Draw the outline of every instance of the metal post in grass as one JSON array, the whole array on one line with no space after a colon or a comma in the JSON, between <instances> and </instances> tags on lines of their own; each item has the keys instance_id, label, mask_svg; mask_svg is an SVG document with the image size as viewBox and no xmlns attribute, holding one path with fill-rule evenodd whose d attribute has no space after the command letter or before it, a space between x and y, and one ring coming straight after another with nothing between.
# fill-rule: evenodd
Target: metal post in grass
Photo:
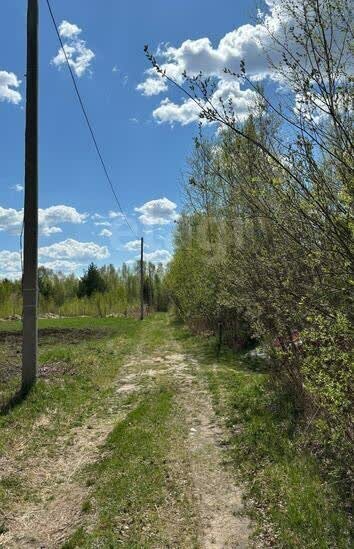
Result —
<instances>
[{"instance_id":1,"label":"metal post in grass","mask_svg":"<svg viewBox=\"0 0 354 549\"><path fill-rule=\"evenodd\" d=\"M221 350L222 343L223 327L222 321L219 320L218 323L218 333L217 352L217 357L219 358Z\"/></svg>"},{"instance_id":2,"label":"metal post in grass","mask_svg":"<svg viewBox=\"0 0 354 549\"><path fill-rule=\"evenodd\" d=\"M35 382L37 375L37 362L38 328L37 318L38 308L38 282L37 278L38 272L38 22L39 18L38 7L38 0L28 0L27 23L27 62L26 85L26 119L25 142L25 183L24 206L24 244L22 288L23 294L23 338L22 361L22 391L27 392Z\"/></svg>"},{"instance_id":3,"label":"metal post in grass","mask_svg":"<svg viewBox=\"0 0 354 549\"><path fill-rule=\"evenodd\" d=\"M140 319L143 320L144 318L144 240L145 239L141 238L141 249L140 270Z\"/></svg>"}]
</instances>

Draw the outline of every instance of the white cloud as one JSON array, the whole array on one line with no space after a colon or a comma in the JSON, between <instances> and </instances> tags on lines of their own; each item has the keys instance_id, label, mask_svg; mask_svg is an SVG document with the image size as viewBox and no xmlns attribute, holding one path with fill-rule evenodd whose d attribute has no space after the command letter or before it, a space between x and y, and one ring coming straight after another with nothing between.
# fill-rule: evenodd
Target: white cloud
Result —
<instances>
[{"instance_id":1,"label":"white cloud","mask_svg":"<svg viewBox=\"0 0 354 549\"><path fill-rule=\"evenodd\" d=\"M255 25L245 24L227 33L215 47L207 36L195 40L187 39L178 47L166 45L159 48L158 56L165 60L160 66L168 76L180 83L184 80L182 76L185 71L190 76L196 76L201 70L203 75L225 79L224 69L227 68L235 72L239 72L241 60L245 60L249 76L259 79L271 75L273 71L265 52L271 45L270 30L274 33L279 33L286 18L286 14L281 8L281 0L277 0L273 2L268 2L269 12L263 16L261 21ZM139 89L144 93L145 89L144 85L147 80L152 79L160 80L161 76L149 68L147 72L147 79L139 85Z\"/></svg>"},{"instance_id":2,"label":"white cloud","mask_svg":"<svg viewBox=\"0 0 354 549\"><path fill-rule=\"evenodd\" d=\"M67 240L53 244L49 246L39 248L39 256L43 258L67 260L85 261L94 259L97 260L106 258L110 256L107 246L100 246L93 242L80 242L73 239L67 239Z\"/></svg>"},{"instance_id":3,"label":"white cloud","mask_svg":"<svg viewBox=\"0 0 354 549\"><path fill-rule=\"evenodd\" d=\"M6 101L15 104L19 104L22 98L20 92L17 90L20 86L21 82L14 73L0 70L0 101Z\"/></svg>"},{"instance_id":4,"label":"white cloud","mask_svg":"<svg viewBox=\"0 0 354 549\"><path fill-rule=\"evenodd\" d=\"M15 185L11 188L17 192L22 192L24 189L23 185L17 184Z\"/></svg>"},{"instance_id":5,"label":"white cloud","mask_svg":"<svg viewBox=\"0 0 354 549\"><path fill-rule=\"evenodd\" d=\"M63 223L82 224L86 219L88 214L82 214L72 207L64 205L58 205L43 209L39 209L38 213L40 233L46 236L57 233L62 232L62 229L58 225ZM11 208L6 209L0 206L0 231L6 231L12 234L20 234L23 220L23 209L18 210Z\"/></svg>"},{"instance_id":6,"label":"white cloud","mask_svg":"<svg viewBox=\"0 0 354 549\"><path fill-rule=\"evenodd\" d=\"M100 222L95 222L94 225L97 226L111 227L112 224L110 222L106 221L98 221Z\"/></svg>"},{"instance_id":7,"label":"white cloud","mask_svg":"<svg viewBox=\"0 0 354 549\"><path fill-rule=\"evenodd\" d=\"M63 205L59 205L55 206L52 206L45 209L39 209L39 225L51 225L55 223L67 223L80 224L84 222L87 218L87 214L83 213L79 213L74 207Z\"/></svg>"},{"instance_id":8,"label":"white cloud","mask_svg":"<svg viewBox=\"0 0 354 549\"><path fill-rule=\"evenodd\" d=\"M148 96L158 95L162 92L167 91L168 87L164 79L157 75L155 76L148 76L144 82L138 84L136 88L137 90L142 92L143 95ZM151 68L147 72L151 75Z\"/></svg>"},{"instance_id":9,"label":"white cloud","mask_svg":"<svg viewBox=\"0 0 354 549\"><path fill-rule=\"evenodd\" d=\"M235 80L226 79L220 80L213 94L209 100L216 110L222 110L224 106L227 110L231 107L233 113L241 123L246 119L255 103L257 95L253 90L249 89L241 90L239 81ZM171 124L178 122L183 126L200 120L201 105L210 106L200 99L200 106L191 98L184 101L180 104L173 103L167 98L161 101L160 106L153 111L153 117L160 123L167 122Z\"/></svg>"},{"instance_id":10,"label":"white cloud","mask_svg":"<svg viewBox=\"0 0 354 549\"><path fill-rule=\"evenodd\" d=\"M141 241L139 240L133 240L135 241L130 241L125 244L124 247L127 251L135 251L140 250L141 245Z\"/></svg>"},{"instance_id":11,"label":"white cloud","mask_svg":"<svg viewBox=\"0 0 354 549\"><path fill-rule=\"evenodd\" d=\"M39 265L56 271L69 272L75 272L81 266L89 261L104 259L110 256L107 246L100 246L93 242L81 242L71 239L67 240L44 247L39 248ZM13 279L21 278L21 264L20 253L4 250L0 252L0 277L7 277Z\"/></svg>"},{"instance_id":12,"label":"white cloud","mask_svg":"<svg viewBox=\"0 0 354 549\"><path fill-rule=\"evenodd\" d=\"M0 253L0 277L17 278L21 277L21 269L20 252L13 252L6 250L2 250Z\"/></svg>"},{"instance_id":13,"label":"white cloud","mask_svg":"<svg viewBox=\"0 0 354 549\"><path fill-rule=\"evenodd\" d=\"M54 271L60 271L64 273L72 273L78 270L82 265L81 263L71 262L73 261L59 260L53 260L55 261L40 262L39 264L44 267L48 269L50 269Z\"/></svg>"},{"instance_id":14,"label":"white cloud","mask_svg":"<svg viewBox=\"0 0 354 549\"><path fill-rule=\"evenodd\" d=\"M7 209L0 206L0 231L6 231L12 234L19 234L21 230L22 223L23 217L23 210L16 210L12 208Z\"/></svg>"},{"instance_id":15,"label":"white cloud","mask_svg":"<svg viewBox=\"0 0 354 549\"><path fill-rule=\"evenodd\" d=\"M72 24L65 20L63 20L59 27L59 32L61 37L64 38L75 38L83 31L76 24Z\"/></svg>"},{"instance_id":16,"label":"white cloud","mask_svg":"<svg viewBox=\"0 0 354 549\"><path fill-rule=\"evenodd\" d=\"M63 230L59 227L53 226L54 227L42 226L41 230L41 234L44 236L50 236L54 234L61 233L62 231Z\"/></svg>"},{"instance_id":17,"label":"white cloud","mask_svg":"<svg viewBox=\"0 0 354 549\"><path fill-rule=\"evenodd\" d=\"M164 249L159 249L149 253L145 253L144 257L146 261L149 261L153 263L164 263L162 264L168 263L171 259L172 257L170 252Z\"/></svg>"},{"instance_id":18,"label":"white cloud","mask_svg":"<svg viewBox=\"0 0 354 549\"><path fill-rule=\"evenodd\" d=\"M266 0L268 11L264 14L259 13L259 21L255 24L245 24L228 33L215 46L207 36L194 40L188 39L176 47L167 44L160 45L156 54L160 61L160 67L168 76L179 84L183 84L183 74L190 76L197 76L201 71L204 77L210 77L218 85L212 97L215 107L220 108L219 97L226 99L230 96L233 100L236 113L241 120L248 111L250 103L253 98L251 90L241 90L238 81L234 82L234 77L224 73L225 67L236 73L240 73L240 62L245 60L247 76L256 81L261 80L267 77L275 78L274 69L267 58L271 54L273 63L279 61L279 55L272 46L271 34L282 38L283 27L289 20L281 0ZM152 114L158 122L177 122L183 125L199 121L198 115L201 109L189 98L178 105L169 99L164 99ZM161 81L161 75L151 68L146 71L145 80L138 85L137 89L145 95L155 95L166 90L167 84L166 80Z\"/></svg>"},{"instance_id":19,"label":"white cloud","mask_svg":"<svg viewBox=\"0 0 354 549\"><path fill-rule=\"evenodd\" d=\"M172 222L179 218L176 212L177 205L165 197L160 199L150 201L135 209L135 211L140 213L139 220L145 225L164 225Z\"/></svg>"},{"instance_id":20,"label":"white cloud","mask_svg":"<svg viewBox=\"0 0 354 549\"><path fill-rule=\"evenodd\" d=\"M84 75L86 71L90 69L91 63L95 56L94 52L86 46L86 41L78 37L82 31L77 25L68 22L68 21L63 20L59 27L60 36L64 39L64 49L70 65L78 77L80 77ZM56 66L60 68L61 66L66 64L66 57L61 47L56 56L52 59L52 63Z\"/></svg>"},{"instance_id":21,"label":"white cloud","mask_svg":"<svg viewBox=\"0 0 354 549\"><path fill-rule=\"evenodd\" d=\"M167 122L171 124L177 122L183 125L198 121L201 110L199 106L191 99L186 100L179 104L174 103L167 98L165 98L153 112L153 116L158 122L162 123Z\"/></svg>"},{"instance_id":22,"label":"white cloud","mask_svg":"<svg viewBox=\"0 0 354 549\"><path fill-rule=\"evenodd\" d=\"M109 211L108 216L111 219L115 219L122 218L120 219L124 218L124 215L120 212L113 211Z\"/></svg>"},{"instance_id":23,"label":"white cloud","mask_svg":"<svg viewBox=\"0 0 354 549\"><path fill-rule=\"evenodd\" d=\"M102 230L99 234L99 236L106 237L111 237L113 233L111 233L113 232L107 229L102 229Z\"/></svg>"}]
</instances>

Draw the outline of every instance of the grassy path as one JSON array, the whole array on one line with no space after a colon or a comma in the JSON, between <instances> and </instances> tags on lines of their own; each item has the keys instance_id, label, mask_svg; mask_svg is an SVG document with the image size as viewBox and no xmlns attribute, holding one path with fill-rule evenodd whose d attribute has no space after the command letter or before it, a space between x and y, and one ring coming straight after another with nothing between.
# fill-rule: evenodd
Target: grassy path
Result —
<instances>
[{"instance_id":1,"label":"grassy path","mask_svg":"<svg viewBox=\"0 0 354 549\"><path fill-rule=\"evenodd\" d=\"M41 377L37 386L27 400L6 415L0 415L0 548L113 548L207 548L278 547L349 548L348 518L338 507L335 494L322 480L312 459L294 449L291 411L287 402L277 403L266 387L266 376L257 365L224 351L219 363L215 361L214 341L193 337L166 315L155 315L142 322L125 319L81 319L44 322L40 349ZM6 325L7 335L0 340L0 357L11 351L16 355L16 336L11 336L14 325ZM17 380L13 377L2 387L3 394L12 389Z\"/></svg>"},{"instance_id":2,"label":"grassy path","mask_svg":"<svg viewBox=\"0 0 354 549\"><path fill-rule=\"evenodd\" d=\"M237 516L242 507L240 490L235 486L231 474L222 466L223 452L220 443L223 436L212 406L210 395L200 373L199 361L187 353L176 335L178 331L163 315L141 323L129 321L104 337L80 342L49 342L40 355L43 363L72 365L73 370L64 369L57 377L42 380L26 402L1 419L0 427L3 434L0 459L2 524L0 547L246 547L248 538L248 519Z\"/></svg>"}]
</instances>

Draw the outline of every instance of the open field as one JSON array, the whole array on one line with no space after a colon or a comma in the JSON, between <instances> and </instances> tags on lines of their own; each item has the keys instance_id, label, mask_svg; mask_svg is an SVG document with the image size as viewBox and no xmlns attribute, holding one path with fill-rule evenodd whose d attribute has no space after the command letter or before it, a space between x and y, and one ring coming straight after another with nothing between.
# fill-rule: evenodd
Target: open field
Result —
<instances>
[{"instance_id":1,"label":"open field","mask_svg":"<svg viewBox=\"0 0 354 549\"><path fill-rule=\"evenodd\" d=\"M316 462L297 447L290 407L276 400L268 385L264 365L224 350L218 362L215 357L215 340L194 337L166 314L158 314L141 322L130 319L68 319L40 321L40 381L25 401L0 417L0 548L40 547L221 547L276 547L345 548L350 546L347 517L332 486L321 479ZM2 398L10 395L18 382L19 347L18 323L0 323L1 364L10 349L15 359L15 370L2 369Z\"/></svg>"}]
</instances>

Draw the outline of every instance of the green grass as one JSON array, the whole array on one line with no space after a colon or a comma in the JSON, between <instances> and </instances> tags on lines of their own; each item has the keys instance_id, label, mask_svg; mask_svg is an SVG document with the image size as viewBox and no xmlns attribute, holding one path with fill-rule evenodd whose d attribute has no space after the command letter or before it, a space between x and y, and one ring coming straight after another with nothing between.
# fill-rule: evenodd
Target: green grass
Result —
<instances>
[{"instance_id":1,"label":"green grass","mask_svg":"<svg viewBox=\"0 0 354 549\"><path fill-rule=\"evenodd\" d=\"M170 460L183 451L187 429L179 416L180 412L175 401L175 388L168 378L153 389L145 388L137 405L111 433L102 450L104 458L88 467L83 474L86 484L90 489L90 497L85 501L83 511L88 514L84 524L79 527L64 545L62 549L101 547L114 548L118 546L133 548L148 547L198 547L194 510L190 500L185 493L186 481L176 477L171 473ZM169 347L171 340L173 345L174 333L164 315L155 315L144 320L142 343L145 357L156 349ZM173 513L178 513L178 519L164 516L171 513L170 504L166 505L166 501L178 502L178 511L174 508ZM183 470L179 470L177 474L184 478Z\"/></svg>"},{"instance_id":2,"label":"green grass","mask_svg":"<svg viewBox=\"0 0 354 549\"><path fill-rule=\"evenodd\" d=\"M131 319L120 318L81 317L69 317L67 318L40 319L38 323L39 329L52 328L70 328L75 329L86 328L91 329L100 328L117 330L119 326L123 326L125 323L136 322ZM20 331L22 328L22 323L19 321L0 321L0 331Z\"/></svg>"},{"instance_id":3,"label":"green grass","mask_svg":"<svg viewBox=\"0 0 354 549\"><path fill-rule=\"evenodd\" d=\"M94 413L103 412L105 403L112 390L112 382L116 377L125 357L134 349L135 341L142 327L138 321L125 319L114 319L114 326L110 318L108 323L100 323L101 327L110 327L109 333L96 339L84 339L71 343L69 338L67 343L46 342L40 349L40 362L48 364L49 375L51 366L55 367L59 363L64 369L58 375L39 380L25 400L13 408L9 413L0 415L0 457L6 455L15 441L21 441L24 448L22 459L34 452L36 448L55 446L59 435L80 424ZM6 495L2 481L0 485L0 508L5 505ZM68 327L67 319L51 321L57 328ZM79 328L91 326L91 320L78 319ZM44 417L49 418L48 422L43 426L39 420ZM15 388L13 380L10 380L8 387Z\"/></svg>"},{"instance_id":4,"label":"green grass","mask_svg":"<svg viewBox=\"0 0 354 549\"><path fill-rule=\"evenodd\" d=\"M156 547L168 546L158 526L159 518L157 509L163 505L168 493L171 489L165 457L169 449L169 430L172 410L173 410L172 391L167 387L148 395L113 431L109 437L103 450L106 457L89 468L87 474L95 480L91 495L91 502L84 507L97 511L96 526L88 533L82 526L63 547L67 549L77 547L115 547L123 545L125 547Z\"/></svg>"},{"instance_id":5,"label":"green grass","mask_svg":"<svg viewBox=\"0 0 354 549\"><path fill-rule=\"evenodd\" d=\"M312 456L299 448L296 416L289 395L279 393L270 385L265 366L260 362L253 362L242 354L236 355L224 348L216 369L210 367L215 361L215 343L213 339L191 338L185 330L180 336L188 349L198 357L203 357L203 376L207 381L217 413L224 418L228 429L228 457L240 482L244 483L246 509L257 525L256 533L261 541L267 539L277 547L289 549L347 549L351 547L350 536L350 519L342 505L341 498L335 486L325 480L321 472L320 465Z\"/></svg>"},{"instance_id":6,"label":"green grass","mask_svg":"<svg viewBox=\"0 0 354 549\"><path fill-rule=\"evenodd\" d=\"M143 384L139 393L125 396L124 401L125 409L133 408L126 419L116 425L100 454L105 457L82 473L79 480L89 493L81 508L82 520L96 526L88 532L81 526L68 542L67 547L85 546L102 541L104 547L116 547L114 540L119 536L131 547L162 545L171 537L170 524L161 523L158 507L173 493L180 497L178 485L167 472L168 453L173 445L183 447L183 438L187 435L182 422L177 420L178 415L174 403L174 388L169 384L153 390ZM66 341L56 341L55 337L43 339L40 348L40 362L50 364L65 363L65 373L39 380L26 399L7 414L0 416L0 457L12 452L13 444L20 443L22 449L18 465L43 451L50 456L58 453L65 437L76 427L87 423L93 415L104 417L108 400L116 386L114 382L123 363L130 360L141 349L144 357L167 344L174 334L164 315L155 315L142 322L130 319L95 319L94 327L99 337L84 337L79 342L68 337ZM29 484L11 475L0 480L0 510L9 511L14 501L28 501L41 496L34 493ZM179 533L173 532L180 541L187 537L189 541L180 547L194 547L194 533L189 530L192 513L187 499L181 496L180 510L183 527ZM61 319L45 321L45 327L61 329L75 326L79 330L92 328L92 319ZM43 423L42 418L50 419Z\"/></svg>"},{"instance_id":7,"label":"green grass","mask_svg":"<svg viewBox=\"0 0 354 549\"><path fill-rule=\"evenodd\" d=\"M278 392L270 385L265 364L252 362L244 356L224 349L216 366L215 341L192 336L186 329L165 314L149 316L143 323L130 319L79 318L42 320L40 327L79 330L96 330L91 337L57 339L54 334L43 338L40 347L40 363L66 366L59 374L40 380L26 400L5 415L0 416L0 458L13 450L18 442L23 449L17 466L29 456L58 450L62 435L89 420L92 415L103 414L115 380L123 363L140 350L145 357L161 348L173 350L176 339L188 354L197 358L201 366L198 374L207 382L215 409L226 426L227 434L225 460L231 463L236 477L244 486L247 511L254 520L259 540L270 541L278 548L345 549L350 547L349 522L335 484L328 483L321 474L320 464L300 447L297 418L289 396ZM174 398L176 389L167 378L156 387L143 386L139 394L126 398L131 410L121 422L117 423L102 449L100 460L82 471L80 479L88 494L81 507L82 523L64 547L68 549L76 547L198 547L193 506L179 483L179 478L171 476L169 461L171 454L182 449L186 432ZM0 509L6 512L15 500L25 501L37 496L14 472L2 478L0 485ZM179 517L161 518L170 512L169 497L178 503ZM19 323L0 323L0 330L19 330ZM177 475L184 479L185 471L178 470ZM7 529L0 516L0 529ZM41 422L42 417L49 418L50 422Z\"/></svg>"}]
</instances>

